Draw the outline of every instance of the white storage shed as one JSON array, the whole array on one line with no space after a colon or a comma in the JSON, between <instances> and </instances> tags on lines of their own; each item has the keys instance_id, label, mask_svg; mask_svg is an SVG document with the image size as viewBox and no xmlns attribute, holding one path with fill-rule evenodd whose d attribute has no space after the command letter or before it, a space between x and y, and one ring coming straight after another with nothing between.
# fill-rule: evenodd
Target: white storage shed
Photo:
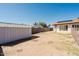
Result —
<instances>
[{"instance_id":1,"label":"white storage shed","mask_svg":"<svg viewBox=\"0 0 79 59\"><path fill-rule=\"evenodd\" d=\"M18 24L8 23L2 23L1 21L0 26L0 44L1 44L13 41L25 38L28 38L32 36L32 31L31 28L32 30L31 26L22 24Z\"/></svg>"}]
</instances>

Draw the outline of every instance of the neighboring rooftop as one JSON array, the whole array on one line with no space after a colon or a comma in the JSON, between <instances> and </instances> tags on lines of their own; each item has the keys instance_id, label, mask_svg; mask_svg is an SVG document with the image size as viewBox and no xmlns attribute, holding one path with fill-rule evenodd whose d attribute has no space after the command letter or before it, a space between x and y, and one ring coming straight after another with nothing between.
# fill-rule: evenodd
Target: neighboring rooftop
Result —
<instances>
[{"instance_id":1,"label":"neighboring rooftop","mask_svg":"<svg viewBox=\"0 0 79 59\"><path fill-rule=\"evenodd\" d=\"M59 21L56 23L65 22L71 22L73 20L67 20L63 21Z\"/></svg>"},{"instance_id":2,"label":"neighboring rooftop","mask_svg":"<svg viewBox=\"0 0 79 59\"><path fill-rule=\"evenodd\" d=\"M78 23L79 23L79 18L71 20L59 21L57 22L52 25L56 25L67 24Z\"/></svg>"}]
</instances>

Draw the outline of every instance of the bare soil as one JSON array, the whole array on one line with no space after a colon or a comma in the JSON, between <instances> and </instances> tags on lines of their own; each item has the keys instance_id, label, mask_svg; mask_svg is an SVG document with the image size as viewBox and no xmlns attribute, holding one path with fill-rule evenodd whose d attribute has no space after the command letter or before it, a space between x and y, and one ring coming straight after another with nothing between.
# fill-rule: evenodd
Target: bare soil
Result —
<instances>
[{"instance_id":1,"label":"bare soil","mask_svg":"<svg viewBox=\"0 0 79 59\"><path fill-rule=\"evenodd\" d=\"M78 55L79 55L79 47L73 38L71 34L64 34L56 33L52 31L48 31L50 32L44 32L36 34L34 34L32 38L29 38L29 40L26 39L22 41L21 40L16 42L17 43L12 43L3 45L2 47L4 55L9 56L54 56L52 55L57 56L66 56L75 55L73 56Z\"/></svg>"}]
</instances>

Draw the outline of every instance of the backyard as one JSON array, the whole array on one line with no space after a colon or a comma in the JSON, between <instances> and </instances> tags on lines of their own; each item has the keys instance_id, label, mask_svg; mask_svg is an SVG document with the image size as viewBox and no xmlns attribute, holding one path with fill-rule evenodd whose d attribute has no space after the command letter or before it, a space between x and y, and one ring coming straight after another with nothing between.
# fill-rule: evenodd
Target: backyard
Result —
<instances>
[{"instance_id":1,"label":"backyard","mask_svg":"<svg viewBox=\"0 0 79 59\"><path fill-rule=\"evenodd\" d=\"M5 44L1 46L2 50L0 51L2 51L4 55L9 56L54 56L52 55L57 56L68 56L75 55L73 56L78 55L79 55L79 47L75 41L71 34L64 34L56 33L52 31L47 31L49 32L44 32L36 34L33 34L32 38L30 38L18 41L6 44Z\"/></svg>"}]
</instances>

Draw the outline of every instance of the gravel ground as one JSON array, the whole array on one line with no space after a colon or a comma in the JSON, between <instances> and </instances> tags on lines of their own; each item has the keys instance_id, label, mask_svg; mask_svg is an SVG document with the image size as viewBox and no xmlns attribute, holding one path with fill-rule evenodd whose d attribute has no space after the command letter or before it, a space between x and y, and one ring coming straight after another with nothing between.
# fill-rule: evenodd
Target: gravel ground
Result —
<instances>
[{"instance_id":1,"label":"gravel ground","mask_svg":"<svg viewBox=\"0 0 79 59\"><path fill-rule=\"evenodd\" d=\"M44 32L36 34L33 35L33 37L28 39L29 40L26 39L18 41L12 43L6 44L2 46L3 52L5 56L54 56L52 55L57 56L66 56L75 55L79 55L78 51L79 53L79 48L75 41L74 40L72 36L73 35L67 34L62 34L56 33L52 31L48 31L50 32Z\"/></svg>"}]
</instances>

